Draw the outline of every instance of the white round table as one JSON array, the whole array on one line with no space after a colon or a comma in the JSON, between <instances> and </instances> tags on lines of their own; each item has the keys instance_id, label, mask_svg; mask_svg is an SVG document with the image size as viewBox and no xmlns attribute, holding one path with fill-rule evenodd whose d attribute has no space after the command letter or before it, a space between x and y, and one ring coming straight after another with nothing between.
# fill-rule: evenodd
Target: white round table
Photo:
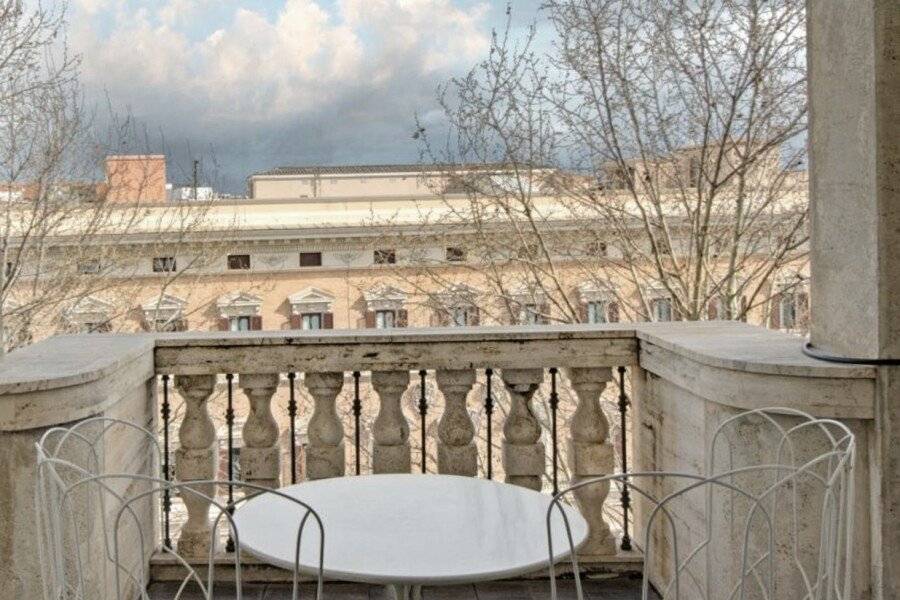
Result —
<instances>
[{"instance_id":1,"label":"white round table","mask_svg":"<svg viewBox=\"0 0 900 600\"><path fill-rule=\"evenodd\" d=\"M333 478L298 484L279 490L312 506L324 521L324 577L344 581L391 585L400 598L418 595L420 586L479 582L524 574L547 566L546 514L552 497L525 488L476 478L442 475L414 475L400 474ZM279 567L293 569L297 532L304 509L277 495L264 494L248 501L234 513L241 548L262 560ZM310 519L304 531L300 556L300 570L305 573L318 573L319 530ZM570 555L562 516L555 510L552 522L554 561ZM588 532L587 523L577 510L564 504L576 547L584 543Z\"/></svg>"}]
</instances>

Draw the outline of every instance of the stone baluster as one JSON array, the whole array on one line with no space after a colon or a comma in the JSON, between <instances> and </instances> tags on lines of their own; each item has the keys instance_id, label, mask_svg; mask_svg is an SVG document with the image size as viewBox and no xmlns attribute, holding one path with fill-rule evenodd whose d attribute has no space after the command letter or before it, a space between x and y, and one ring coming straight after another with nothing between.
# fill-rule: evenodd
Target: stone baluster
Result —
<instances>
[{"instance_id":1,"label":"stone baluster","mask_svg":"<svg viewBox=\"0 0 900 600\"><path fill-rule=\"evenodd\" d=\"M305 385L314 399L314 410L308 426L308 437L309 443L306 454L306 470L308 479L312 480L345 475L345 463L344 429L336 411L336 398L343 386L344 376L342 372L327 372L325 373L306 373L304 381Z\"/></svg>"},{"instance_id":2,"label":"stone baluster","mask_svg":"<svg viewBox=\"0 0 900 600\"><path fill-rule=\"evenodd\" d=\"M474 441L475 428L466 406L467 397L475 382L475 373L471 370L437 370L436 375L437 384L445 399L445 408L438 427L438 472L444 474L475 476L477 471L477 450Z\"/></svg>"},{"instance_id":3,"label":"stone baluster","mask_svg":"<svg viewBox=\"0 0 900 600\"><path fill-rule=\"evenodd\" d=\"M249 400L250 412L242 430L243 446L241 450L241 479L249 483L274 488L279 487L280 466L279 430L271 409L271 399L278 387L279 379L278 374L240 374L239 380L241 388Z\"/></svg>"},{"instance_id":4,"label":"stone baluster","mask_svg":"<svg viewBox=\"0 0 900 600\"><path fill-rule=\"evenodd\" d=\"M504 467L507 483L518 485L540 491L543 484L541 480L545 469L545 455L544 444L540 441L541 431L540 425L532 410L531 400L543 379L543 369L503 369L502 378L511 398L510 410L503 428L504 437L502 446Z\"/></svg>"},{"instance_id":5,"label":"stone baluster","mask_svg":"<svg viewBox=\"0 0 900 600\"><path fill-rule=\"evenodd\" d=\"M185 403L185 412L179 431L180 444L176 451L175 477L177 481L184 482L214 479L217 471L218 452L215 428L208 412L208 400L215 389L216 375L179 375L174 382ZM210 501L184 490L182 497L188 517L182 528L177 544L178 553L187 558L204 558L208 556L211 544L216 544L211 535L211 524L209 518ZM214 485L195 485L196 491L211 498L215 496L216 490Z\"/></svg>"},{"instance_id":6,"label":"stone baluster","mask_svg":"<svg viewBox=\"0 0 900 600\"><path fill-rule=\"evenodd\" d=\"M373 425L373 451L372 464L374 473L409 473L411 469L411 450L409 440L409 426L402 411L401 398L409 383L409 373L405 371L372 372L372 384L380 400L379 413Z\"/></svg>"},{"instance_id":7,"label":"stone baluster","mask_svg":"<svg viewBox=\"0 0 900 600\"><path fill-rule=\"evenodd\" d=\"M614 448L608 441L609 423L601 408L599 399L608 382L614 377L610 368L572 368L567 370L568 379L578 398L578 404L569 421L570 438L568 455L572 475L571 484L576 484L582 480L614 473ZM603 506L609 491L609 483L588 486L573 493L580 509L589 524L589 537L580 554L588 555L616 555L614 538L603 516Z\"/></svg>"}]
</instances>

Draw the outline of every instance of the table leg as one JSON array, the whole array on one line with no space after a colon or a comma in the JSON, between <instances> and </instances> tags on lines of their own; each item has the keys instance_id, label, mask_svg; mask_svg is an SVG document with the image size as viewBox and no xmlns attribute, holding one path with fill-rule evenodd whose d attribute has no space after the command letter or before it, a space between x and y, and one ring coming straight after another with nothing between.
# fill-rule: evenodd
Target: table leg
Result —
<instances>
[{"instance_id":1,"label":"table leg","mask_svg":"<svg viewBox=\"0 0 900 600\"><path fill-rule=\"evenodd\" d=\"M387 586L393 596L394 600L422 600L422 596L421 585L392 584Z\"/></svg>"}]
</instances>

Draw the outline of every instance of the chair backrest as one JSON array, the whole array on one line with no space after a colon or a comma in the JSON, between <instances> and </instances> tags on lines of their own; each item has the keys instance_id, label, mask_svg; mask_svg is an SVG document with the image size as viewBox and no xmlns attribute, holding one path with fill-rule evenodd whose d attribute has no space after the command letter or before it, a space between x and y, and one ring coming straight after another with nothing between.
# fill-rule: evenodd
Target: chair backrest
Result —
<instances>
[{"instance_id":1,"label":"chair backrest","mask_svg":"<svg viewBox=\"0 0 900 600\"><path fill-rule=\"evenodd\" d=\"M148 599L149 555L157 549L171 556L173 565L182 569L183 577L174 592L173 600L199 590L203 598L215 598L217 572L223 572L222 558L211 551L202 564L193 563L161 543L158 508L164 496L198 497L211 504L212 522L209 547L214 550L224 527L235 542L235 551L223 558L233 574L217 584L229 586L228 594L240 600L243 589L240 534L231 515L238 505L262 493L277 495L295 505L302 516L297 536L293 576L293 598L299 598L300 566L300 542L308 524L319 532L316 598L321 598L323 587L324 532L321 519L312 507L284 493L249 483L217 480L173 482L157 476L160 454L155 436L145 428L119 419L97 418L81 422L69 429L57 428L48 431L36 445L37 477L35 492L38 543L45 600L111 598L117 600ZM131 473L105 472L103 456L109 436L124 433L147 440L151 464L149 469ZM231 485L243 490L245 496L230 504L221 503L213 495L217 487Z\"/></svg>"},{"instance_id":2,"label":"chair backrest","mask_svg":"<svg viewBox=\"0 0 900 600\"><path fill-rule=\"evenodd\" d=\"M651 575L664 598L719 600L741 599L842 600L850 598L854 489L855 437L845 425L834 420L818 419L794 409L770 408L750 411L726 419L713 430L703 473L651 472L612 475L585 480L559 492L550 507L547 520L548 544L551 524L550 514L578 488L611 483L627 488L636 502L636 523L644 533L637 539L644 553L643 599L651 598ZM575 548L571 548L579 600L582 595ZM556 581L552 578L551 595L556 598Z\"/></svg>"}]
</instances>

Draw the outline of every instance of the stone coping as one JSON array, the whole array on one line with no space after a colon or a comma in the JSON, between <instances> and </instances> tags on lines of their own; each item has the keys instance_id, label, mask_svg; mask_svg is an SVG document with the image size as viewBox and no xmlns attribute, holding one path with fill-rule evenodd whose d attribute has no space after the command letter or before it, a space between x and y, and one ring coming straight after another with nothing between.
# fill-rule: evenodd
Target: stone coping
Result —
<instances>
[{"instance_id":1,"label":"stone coping","mask_svg":"<svg viewBox=\"0 0 900 600\"><path fill-rule=\"evenodd\" d=\"M26 402L22 394L37 393L74 386L84 386L130 368L140 359L151 360L153 349L189 349L241 347L282 347L316 345L325 347L360 346L367 344L431 344L464 342L591 341L594 348L600 340L638 341L629 352L636 351L633 363L637 364L643 350L649 356L654 347L723 373L774 376L772 386L783 378L817 378L826 386L845 380L874 379L874 367L835 364L806 357L801 350L802 338L740 323L726 322L679 322L674 323L637 323L598 325L549 325L525 327L411 328L400 330L357 330L245 332L194 332L167 334L85 334L57 336L13 352L0 360L0 413L6 397L18 396L17 403ZM55 422L66 422L66 410L60 410ZM856 402L864 401L862 393Z\"/></svg>"},{"instance_id":2,"label":"stone coping","mask_svg":"<svg viewBox=\"0 0 900 600\"><path fill-rule=\"evenodd\" d=\"M141 334L80 334L56 336L12 352L0 359L0 396L48 390L83 384L98 380L128 366L142 356L153 350L155 341L151 335Z\"/></svg>"},{"instance_id":3,"label":"stone coping","mask_svg":"<svg viewBox=\"0 0 900 600\"><path fill-rule=\"evenodd\" d=\"M635 323L601 325L558 325L422 328L417 327L389 329L329 330L302 331L296 330L271 331L162 333L156 335L156 347L276 346L281 345L395 343L441 343L487 341L560 340L583 339L632 339L636 337Z\"/></svg>"},{"instance_id":4,"label":"stone coping","mask_svg":"<svg viewBox=\"0 0 900 600\"><path fill-rule=\"evenodd\" d=\"M636 334L640 341L658 346L708 366L751 373L805 377L852 378L875 378L875 367L863 365L842 365L808 357L801 351L805 339L798 336L733 321L708 322L646 323L635 324Z\"/></svg>"}]
</instances>

